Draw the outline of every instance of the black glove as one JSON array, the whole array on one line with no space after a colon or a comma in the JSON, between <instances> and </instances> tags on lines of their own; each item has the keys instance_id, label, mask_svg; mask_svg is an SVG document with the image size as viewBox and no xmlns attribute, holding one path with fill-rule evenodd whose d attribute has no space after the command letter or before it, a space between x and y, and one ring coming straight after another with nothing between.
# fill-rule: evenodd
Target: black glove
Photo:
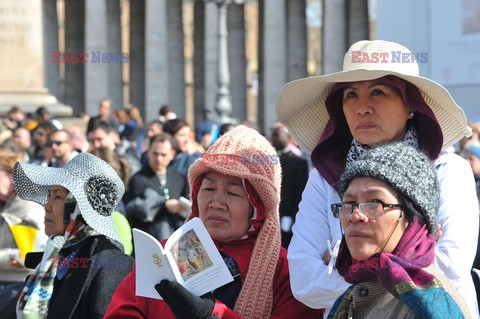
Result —
<instances>
[{"instance_id":1,"label":"black glove","mask_svg":"<svg viewBox=\"0 0 480 319\"><path fill-rule=\"evenodd\" d=\"M155 288L162 298L170 307L177 319L196 319L219 318L216 316L211 316L214 309L215 299L212 293L208 293L200 297L196 296L175 281L162 280L159 284L155 285Z\"/></svg>"}]
</instances>

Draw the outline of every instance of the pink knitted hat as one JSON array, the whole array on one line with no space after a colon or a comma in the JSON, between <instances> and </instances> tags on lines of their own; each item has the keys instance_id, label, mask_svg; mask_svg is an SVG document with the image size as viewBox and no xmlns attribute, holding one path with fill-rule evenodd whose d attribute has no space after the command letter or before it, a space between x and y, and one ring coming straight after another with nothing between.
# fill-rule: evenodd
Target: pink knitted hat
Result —
<instances>
[{"instance_id":1,"label":"pink knitted hat","mask_svg":"<svg viewBox=\"0 0 480 319\"><path fill-rule=\"evenodd\" d=\"M246 278L236 304L234 310L241 314L243 318L270 318L272 310L273 298L273 278L280 252L280 237L279 214L278 210L280 198L281 178L281 167L275 150L265 138L253 129L241 125L227 133L217 140L200 159L196 160L191 166L188 173L188 179L191 188L198 177L212 170L228 175L239 177L248 180L258 194L265 208L265 221L257 237L249 265ZM187 217L188 221L192 216Z\"/></svg>"}]
</instances>

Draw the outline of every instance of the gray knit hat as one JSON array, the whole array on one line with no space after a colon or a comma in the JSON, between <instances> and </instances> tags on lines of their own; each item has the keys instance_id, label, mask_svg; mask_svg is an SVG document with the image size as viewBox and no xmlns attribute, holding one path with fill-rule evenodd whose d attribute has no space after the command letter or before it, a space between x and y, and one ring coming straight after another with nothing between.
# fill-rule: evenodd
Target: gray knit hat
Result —
<instances>
[{"instance_id":1,"label":"gray knit hat","mask_svg":"<svg viewBox=\"0 0 480 319\"><path fill-rule=\"evenodd\" d=\"M436 172L428 157L416 149L401 142L396 142L377 147L363 154L344 171L338 185L338 191L341 198L343 196L352 179L358 176L365 176L379 179L388 183L410 200L417 205L426 222L429 232L434 234L436 227L436 220L439 203L439 189Z\"/></svg>"}]
</instances>

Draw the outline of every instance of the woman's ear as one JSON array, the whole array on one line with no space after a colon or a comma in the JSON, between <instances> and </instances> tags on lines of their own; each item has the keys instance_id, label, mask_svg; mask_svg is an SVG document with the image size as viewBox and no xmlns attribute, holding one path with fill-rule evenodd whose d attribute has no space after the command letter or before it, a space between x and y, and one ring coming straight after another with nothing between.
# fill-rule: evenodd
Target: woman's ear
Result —
<instances>
[{"instance_id":1,"label":"woman's ear","mask_svg":"<svg viewBox=\"0 0 480 319\"><path fill-rule=\"evenodd\" d=\"M415 113L415 111L413 109L409 108L409 119L412 119L414 117Z\"/></svg>"}]
</instances>

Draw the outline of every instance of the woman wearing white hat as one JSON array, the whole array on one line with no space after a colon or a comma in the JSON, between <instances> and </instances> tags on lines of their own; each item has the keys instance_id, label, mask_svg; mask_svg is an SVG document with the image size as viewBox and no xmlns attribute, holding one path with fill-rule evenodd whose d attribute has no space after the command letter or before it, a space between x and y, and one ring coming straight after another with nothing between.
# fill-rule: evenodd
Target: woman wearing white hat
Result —
<instances>
[{"instance_id":1,"label":"woman wearing white hat","mask_svg":"<svg viewBox=\"0 0 480 319\"><path fill-rule=\"evenodd\" d=\"M344 59L343 71L328 75L305 78L286 84L279 94L276 109L277 117L288 129L301 146L310 152L314 166L303 194L293 231L293 236L288 253L292 290L296 298L312 308L330 308L337 297L349 286L333 268L342 233L338 221L329 213L331 204L340 201L335 189L340 177L347 165L368 149L393 140L400 140L425 152L433 162L438 174L440 189L440 207L437 222L442 226L436 249L435 264L452 282L466 302L472 314L478 314L475 291L470 274L471 266L475 255L478 232L478 209L472 173L468 163L456 155L442 151L464 137L471 134L463 111L441 85L419 75L418 61L409 49L396 43L378 40L374 41L359 41L351 46ZM329 242L334 248L329 259ZM409 56L408 60L397 59L398 56Z\"/></svg>"},{"instance_id":2,"label":"woman wearing white hat","mask_svg":"<svg viewBox=\"0 0 480 319\"><path fill-rule=\"evenodd\" d=\"M114 291L120 282L131 270L134 259L125 255L111 215L124 193L123 182L111 166L99 158L89 153L81 153L61 168L42 167L34 164L16 163L13 172L15 187L20 198L36 202L45 206L45 232L49 237L44 253L28 253L24 264L35 267L35 273L29 277L17 303L17 318L103 318Z\"/></svg>"}]
</instances>

